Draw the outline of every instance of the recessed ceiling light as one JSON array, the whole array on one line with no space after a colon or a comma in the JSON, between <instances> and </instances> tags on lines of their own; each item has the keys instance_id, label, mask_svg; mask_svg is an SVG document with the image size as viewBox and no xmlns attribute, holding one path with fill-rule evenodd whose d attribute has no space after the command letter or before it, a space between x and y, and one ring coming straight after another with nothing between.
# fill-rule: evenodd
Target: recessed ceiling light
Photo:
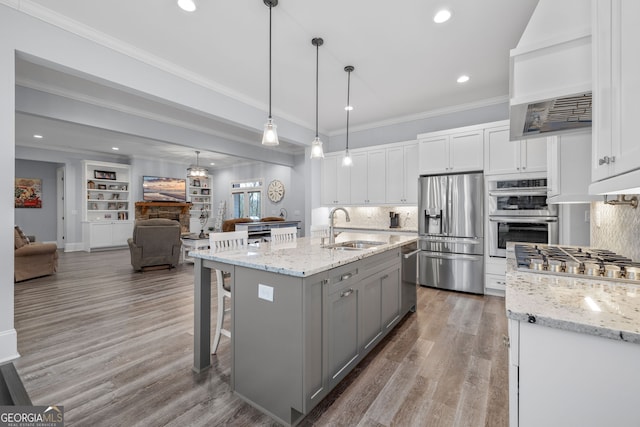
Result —
<instances>
[{"instance_id":1,"label":"recessed ceiling light","mask_svg":"<svg viewBox=\"0 0 640 427\"><path fill-rule=\"evenodd\" d=\"M188 12L192 12L196 10L196 5L194 1L195 0L178 0L177 3L180 8Z\"/></svg>"},{"instance_id":2,"label":"recessed ceiling light","mask_svg":"<svg viewBox=\"0 0 640 427\"><path fill-rule=\"evenodd\" d=\"M451 12L448 10L444 9L439 11L435 14L433 19L435 23L443 23L447 21L451 18Z\"/></svg>"},{"instance_id":3,"label":"recessed ceiling light","mask_svg":"<svg viewBox=\"0 0 640 427\"><path fill-rule=\"evenodd\" d=\"M33 138L40 139L44 138L43 137L43 136L39 134L35 134L34 133Z\"/></svg>"},{"instance_id":4,"label":"recessed ceiling light","mask_svg":"<svg viewBox=\"0 0 640 427\"><path fill-rule=\"evenodd\" d=\"M213 166L216 164L213 162L211 162L210 165Z\"/></svg>"},{"instance_id":5,"label":"recessed ceiling light","mask_svg":"<svg viewBox=\"0 0 640 427\"><path fill-rule=\"evenodd\" d=\"M112 150L117 151L119 150L119 147L112 147Z\"/></svg>"},{"instance_id":6,"label":"recessed ceiling light","mask_svg":"<svg viewBox=\"0 0 640 427\"><path fill-rule=\"evenodd\" d=\"M457 80L458 83L464 83L468 81L469 81L470 77L467 75L461 75Z\"/></svg>"}]
</instances>

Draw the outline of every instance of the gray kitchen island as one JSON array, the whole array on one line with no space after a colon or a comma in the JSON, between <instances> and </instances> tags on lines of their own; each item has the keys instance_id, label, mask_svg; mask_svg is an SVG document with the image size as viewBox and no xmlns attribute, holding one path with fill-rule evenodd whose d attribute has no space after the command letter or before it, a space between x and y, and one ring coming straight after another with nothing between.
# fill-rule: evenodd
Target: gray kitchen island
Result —
<instances>
[{"instance_id":1,"label":"gray kitchen island","mask_svg":"<svg viewBox=\"0 0 640 427\"><path fill-rule=\"evenodd\" d=\"M349 233L342 233L334 249L321 246L320 239L301 238L283 245L264 243L249 245L246 249L215 253L207 249L189 252L194 259L194 371L199 372L211 366L211 270L217 268L230 274L232 298L231 323L231 387L238 396L278 421L287 425L295 425L336 386L409 311L415 311L416 276L415 265L404 273L410 278L402 281L403 249L416 244L416 236Z\"/></svg>"}]
</instances>

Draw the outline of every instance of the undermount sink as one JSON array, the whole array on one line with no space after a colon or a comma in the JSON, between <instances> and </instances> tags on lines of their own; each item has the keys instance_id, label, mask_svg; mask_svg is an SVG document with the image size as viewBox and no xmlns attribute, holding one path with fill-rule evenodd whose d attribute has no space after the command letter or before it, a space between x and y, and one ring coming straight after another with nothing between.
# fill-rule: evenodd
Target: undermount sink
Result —
<instances>
[{"instance_id":1,"label":"undermount sink","mask_svg":"<svg viewBox=\"0 0 640 427\"><path fill-rule=\"evenodd\" d=\"M331 244L324 246L324 247L329 249L344 250L360 250L372 248L386 244L384 242L356 240L351 240L353 241L349 241Z\"/></svg>"}]
</instances>

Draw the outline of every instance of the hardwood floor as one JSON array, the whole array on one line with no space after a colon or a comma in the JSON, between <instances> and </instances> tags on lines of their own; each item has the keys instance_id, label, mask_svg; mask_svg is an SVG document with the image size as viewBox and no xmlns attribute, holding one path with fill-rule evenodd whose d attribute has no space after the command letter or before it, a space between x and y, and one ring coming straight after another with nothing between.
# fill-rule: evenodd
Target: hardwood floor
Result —
<instances>
[{"instance_id":1,"label":"hardwood floor","mask_svg":"<svg viewBox=\"0 0 640 427\"><path fill-rule=\"evenodd\" d=\"M131 267L128 250L61 253L59 272L52 276L15 284L15 324L21 358L14 362L34 405L64 404L66 425L89 426L137 425L144 426L267 426L279 425L232 394L230 387L229 340L223 337L211 369L200 374L192 373L193 325L193 264L183 264L175 269L134 273ZM503 298L468 295L419 287L418 292L418 311L404 319L377 348L301 422L306 426L508 426L508 389L507 350L501 342L507 327ZM214 286L211 299L215 314L216 295Z\"/></svg>"}]
</instances>

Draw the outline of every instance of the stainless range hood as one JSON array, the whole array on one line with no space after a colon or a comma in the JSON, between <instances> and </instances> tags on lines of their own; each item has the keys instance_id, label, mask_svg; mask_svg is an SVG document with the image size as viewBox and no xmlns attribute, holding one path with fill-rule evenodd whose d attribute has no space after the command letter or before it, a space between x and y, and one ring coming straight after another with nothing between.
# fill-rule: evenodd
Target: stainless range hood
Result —
<instances>
[{"instance_id":1,"label":"stainless range hood","mask_svg":"<svg viewBox=\"0 0 640 427\"><path fill-rule=\"evenodd\" d=\"M583 0L540 0L516 48L510 52L510 139L515 140L547 136L570 132L591 126L591 38L590 3Z\"/></svg>"}]
</instances>

